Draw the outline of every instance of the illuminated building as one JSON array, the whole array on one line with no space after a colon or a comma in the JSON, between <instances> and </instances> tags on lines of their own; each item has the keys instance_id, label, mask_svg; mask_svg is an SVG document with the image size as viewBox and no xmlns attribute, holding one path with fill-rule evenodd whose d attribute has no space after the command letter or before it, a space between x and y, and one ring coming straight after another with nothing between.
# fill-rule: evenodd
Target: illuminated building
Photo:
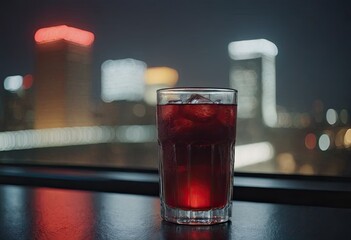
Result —
<instances>
[{"instance_id":1,"label":"illuminated building","mask_svg":"<svg viewBox=\"0 0 351 240\"><path fill-rule=\"evenodd\" d=\"M141 61L129 58L128 59L112 60L108 60L103 63L101 67L101 97L104 102L109 102L121 100L132 101L139 101L143 99L144 87L144 75L146 68L146 64Z\"/></svg>"},{"instance_id":2,"label":"illuminated building","mask_svg":"<svg viewBox=\"0 0 351 240\"><path fill-rule=\"evenodd\" d=\"M257 39L255 40L239 41L231 42L228 46L229 55L231 59L230 80L230 86L238 90L238 122L237 135L236 168L241 167L265 163L267 164L274 156L276 151L275 146L271 143L271 139L268 137L267 128L276 127L278 119L276 107L275 72L275 57L278 52L276 45L269 41L264 39Z\"/></svg>"},{"instance_id":3,"label":"illuminated building","mask_svg":"<svg viewBox=\"0 0 351 240\"><path fill-rule=\"evenodd\" d=\"M233 60L232 63L230 75L230 83L231 87L236 88L239 92L238 101L239 108L238 117L245 119L260 119L267 127L275 127L277 123L276 96L275 63L275 57L278 52L278 50L275 44L265 39L256 39L258 40L237 41L230 43L228 47L230 57Z\"/></svg>"},{"instance_id":4,"label":"illuminated building","mask_svg":"<svg viewBox=\"0 0 351 240\"><path fill-rule=\"evenodd\" d=\"M36 43L35 92L35 124L35 128L72 127L72 126L93 125L93 120L90 108L91 104L91 49L94 39L94 35L89 32L75 28L63 25L39 29L34 36Z\"/></svg>"},{"instance_id":5,"label":"illuminated building","mask_svg":"<svg viewBox=\"0 0 351 240\"><path fill-rule=\"evenodd\" d=\"M2 95L3 105L0 109L1 110L0 117L2 113L4 117L3 120L1 118L1 124L0 128L3 130L21 130L31 128L33 127L33 89L31 88L33 84L33 78L31 74L27 74L23 76L19 75L8 76L4 79L3 83L3 87L5 91Z\"/></svg>"}]
</instances>

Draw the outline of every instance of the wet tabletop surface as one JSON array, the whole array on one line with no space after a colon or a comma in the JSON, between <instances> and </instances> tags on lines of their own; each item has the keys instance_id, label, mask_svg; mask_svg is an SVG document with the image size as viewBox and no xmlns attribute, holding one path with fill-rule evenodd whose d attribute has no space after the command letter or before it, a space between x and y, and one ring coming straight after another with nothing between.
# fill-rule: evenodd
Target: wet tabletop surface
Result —
<instances>
[{"instance_id":1,"label":"wet tabletop surface","mask_svg":"<svg viewBox=\"0 0 351 240\"><path fill-rule=\"evenodd\" d=\"M252 202L234 202L232 222L210 226L182 226L161 221L159 201L157 197L111 193L106 193L48 188L36 188L7 185L0 185L0 239L8 240L15 239L58 239L62 240L97 239L199 239L203 240L210 239L344 239L351 234L351 209L314 207Z\"/></svg>"}]
</instances>

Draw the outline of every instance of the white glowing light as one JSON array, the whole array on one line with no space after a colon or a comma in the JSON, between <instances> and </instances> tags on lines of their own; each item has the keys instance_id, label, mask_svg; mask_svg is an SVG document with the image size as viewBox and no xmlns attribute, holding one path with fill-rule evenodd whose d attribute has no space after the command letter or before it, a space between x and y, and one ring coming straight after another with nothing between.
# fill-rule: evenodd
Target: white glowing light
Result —
<instances>
[{"instance_id":1,"label":"white glowing light","mask_svg":"<svg viewBox=\"0 0 351 240\"><path fill-rule=\"evenodd\" d=\"M278 50L277 46L273 43L265 39L253 39L255 40L250 40L236 41L229 44L228 48L230 57L234 60L240 60L258 58L265 56L270 57L274 57L278 54Z\"/></svg>"},{"instance_id":2,"label":"white glowing light","mask_svg":"<svg viewBox=\"0 0 351 240\"><path fill-rule=\"evenodd\" d=\"M241 118L252 118L256 117L257 108L259 107L258 90L259 83L258 78L259 76L255 70L242 69L238 69L234 69L231 73L231 77L235 83L234 82L232 87L239 89L238 106L239 106L238 117Z\"/></svg>"},{"instance_id":3,"label":"white glowing light","mask_svg":"<svg viewBox=\"0 0 351 240\"><path fill-rule=\"evenodd\" d=\"M54 147L62 146L81 145L102 143L115 142L135 143L140 142L156 142L156 130L154 125L127 125L125 126L118 126L114 127L110 126L96 126L82 127L60 128L43 129L0 132L0 151L16 150L37 148Z\"/></svg>"},{"instance_id":4,"label":"white glowing light","mask_svg":"<svg viewBox=\"0 0 351 240\"><path fill-rule=\"evenodd\" d=\"M5 90L7 90L13 92L17 91L22 87L23 81L23 77L19 75L14 75L16 76L9 76L5 78L4 82L4 86Z\"/></svg>"},{"instance_id":5,"label":"white glowing light","mask_svg":"<svg viewBox=\"0 0 351 240\"><path fill-rule=\"evenodd\" d=\"M275 61L275 57L278 53L278 47L273 43L264 39L257 39L255 40L248 40L231 42L228 46L229 56L234 60L244 60L260 58L262 59L262 67L261 73L256 73L257 75L261 75L261 84L262 88L261 101L262 116L265 124L270 127L274 127L277 126L278 119L276 107L276 80ZM239 98L238 106L242 105L244 100L239 100L246 97L242 95L247 95L247 90L251 88L240 89L240 86L236 86L239 81L248 81L252 78L242 77L247 75L247 73L241 73L241 80L239 80L235 69L230 75L232 87L237 88L239 92L238 100ZM250 104L246 106L252 108L254 107L255 99L251 97ZM241 117L241 111L245 111L245 104L244 107L238 108L238 117ZM252 117L252 113L251 115L243 118L248 118ZM243 70L247 72L252 70ZM259 96L258 92L255 96ZM247 113L249 110L246 109Z\"/></svg>"},{"instance_id":6,"label":"white glowing light","mask_svg":"<svg viewBox=\"0 0 351 240\"><path fill-rule=\"evenodd\" d=\"M338 116L337 112L335 111L337 110L332 109L328 109L326 113L326 118L327 122L331 125L333 125L337 122Z\"/></svg>"},{"instance_id":7,"label":"white glowing light","mask_svg":"<svg viewBox=\"0 0 351 240\"><path fill-rule=\"evenodd\" d=\"M275 59L273 58L266 58L268 59L263 58L262 61L262 101L261 103L263 119L265 124L270 127L275 127L277 123L276 98L276 85L275 74L276 76L275 69Z\"/></svg>"},{"instance_id":8,"label":"white glowing light","mask_svg":"<svg viewBox=\"0 0 351 240\"><path fill-rule=\"evenodd\" d=\"M318 143L319 147L322 151L326 151L330 146L331 141L330 140L329 136L326 134L322 134L319 139Z\"/></svg>"},{"instance_id":9,"label":"white glowing light","mask_svg":"<svg viewBox=\"0 0 351 240\"><path fill-rule=\"evenodd\" d=\"M117 129L116 134L117 140L121 142L132 142L136 143L140 142L148 142L156 137L154 134L155 132L155 127L136 125L132 125L130 126L121 126Z\"/></svg>"},{"instance_id":10,"label":"white glowing light","mask_svg":"<svg viewBox=\"0 0 351 240\"><path fill-rule=\"evenodd\" d=\"M258 143L239 145L235 147L235 165L234 163L235 168L238 168L247 166L259 163L268 161L272 159L274 155L274 148L271 143L267 142L258 142Z\"/></svg>"},{"instance_id":11,"label":"white glowing light","mask_svg":"<svg viewBox=\"0 0 351 240\"><path fill-rule=\"evenodd\" d=\"M146 69L146 64L140 60L130 59L112 60L108 60L103 63L101 67L102 74L101 79L101 96L103 101L107 102L111 102L116 100L120 100L137 101L142 100L144 96L144 76Z\"/></svg>"}]
</instances>

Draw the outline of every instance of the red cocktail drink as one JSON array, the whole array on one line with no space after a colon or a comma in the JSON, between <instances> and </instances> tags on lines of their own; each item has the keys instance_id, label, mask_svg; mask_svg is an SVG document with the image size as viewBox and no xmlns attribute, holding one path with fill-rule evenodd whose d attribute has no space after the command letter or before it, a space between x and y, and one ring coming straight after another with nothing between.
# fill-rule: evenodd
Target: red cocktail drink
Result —
<instances>
[{"instance_id":1,"label":"red cocktail drink","mask_svg":"<svg viewBox=\"0 0 351 240\"><path fill-rule=\"evenodd\" d=\"M194 93L186 102L172 101L157 106L157 115L159 150L160 156L161 201L165 208L173 209L177 209L186 213L187 211L198 212L205 212L228 207L231 201L233 178L234 150L236 126L236 104L215 102ZM189 224L198 224L196 221L190 220ZM193 102L193 99L202 100Z\"/></svg>"}]
</instances>

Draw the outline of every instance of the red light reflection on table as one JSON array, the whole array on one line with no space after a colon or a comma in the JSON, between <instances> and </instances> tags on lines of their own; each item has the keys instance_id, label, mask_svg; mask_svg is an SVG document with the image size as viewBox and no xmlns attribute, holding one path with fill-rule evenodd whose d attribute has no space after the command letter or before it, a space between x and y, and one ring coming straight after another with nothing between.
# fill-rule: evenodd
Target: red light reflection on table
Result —
<instances>
[{"instance_id":1,"label":"red light reflection on table","mask_svg":"<svg viewBox=\"0 0 351 240\"><path fill-rule=\"evenodd\" d=\"M37 43L45 43L60 40L64 40L72 42L81 45L85 46L89 46L93 43L94 39L94 34L90 32L75 28L64 25L59 25L61 26L56 26L44 28L39 29L35 34L34 38Z\"/></svg>"},{"instance_id":2,"label":"red light reflection on table","mask_svg":"<svg viewBox=\"0 0 351 240\"><path fill-rule=\"evenodd\" d=\"M94 238L94 222L93 209L91 195L88 193L78 191L41 188L34 191L34 229L33 233L34 233L33 239L44 240L48 239L55 240L69 240L84 239L88 240Z\"/></svg>"}]
</instances>

